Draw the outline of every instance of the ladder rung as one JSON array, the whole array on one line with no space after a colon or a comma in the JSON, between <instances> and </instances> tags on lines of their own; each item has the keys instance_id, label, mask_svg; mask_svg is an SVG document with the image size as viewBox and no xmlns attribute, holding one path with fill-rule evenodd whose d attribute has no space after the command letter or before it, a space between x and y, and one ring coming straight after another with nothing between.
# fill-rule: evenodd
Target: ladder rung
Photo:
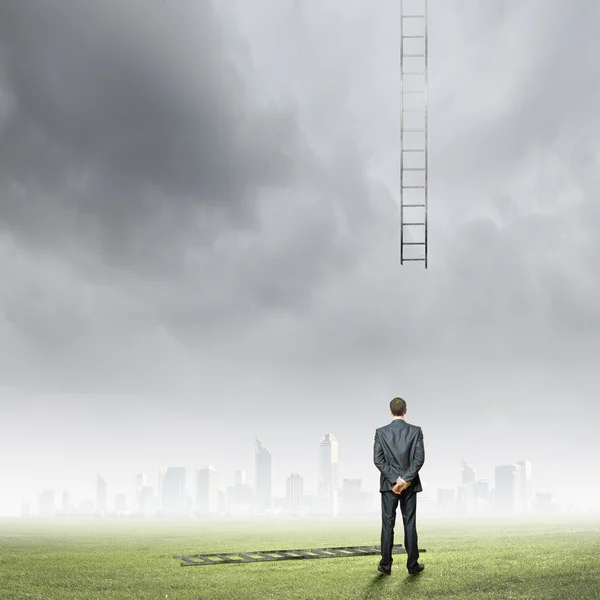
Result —
<instances>
[{"instance_id":1,"label":"ladder rung","mask_svg":"<svg viewBox=\"0 0 600 600\"><path fill-rule=\"evenodd\" d=\"M404 149L403 147L402 152L425 152L425 149Z\"/></svg>"},{"instance_id":2,"label":"ladder rung","mask_svg":"<svg viewBox=\"0 0 600 600\"><path fill-rule=\"evenodd\" d=\"M403 35L402 38L425 38L425 35L421 34L416 35L410 34L412 35Z\"/></svg>"},{"instance_id":3,"label":"ladder rung","mask_svg":"<svg viewBox=\"0 0 600 600\"><path fill-rule=\"evenodd\" d=\"M411 76L418 75L425 75L425 72L419 72L403 71L402 74L405 75L413 75Z\"/></svg>"},{"instance_id":4,"label":"ladder rung","mask_svg":"<svg viewBox=\"0 0 600 600\"><path fill-rule=\"evenodd\" d=\"M412 168L407 167L403 167L402 171L424 171L426 170L425 167L417 167L419 168L411 167Z\"/></svg>"},{"instance_id":5,"label":"ladder rung","mask_svg":"<svg viewBox=\"0 0 600 600\"><path fill-rule=\"evenodd\" d=\"M426 112L426 109L424 108L413 108L411 109L403 109L402 112L410 112L414 113L419 112Z\"/></svg>"},{"instance_id":6,"label":"ladder rung","mask_svg":"<svg viewBox=\"0 0 600 600\"><path fill-rule=\"evenodd\" d=\"M424 128L403 128L402 132L423 132L427 130Z\"/></svg>"},{"instance_id":7,"label":"ladder rung","mask_svg":"<svg viewBox=\"0 0 600 600\"><path fill-rule=\"evenodd\" d=\"M424 90L414 90L404 91L403 89L402 94L404 95L408 94L412 94L425 93L426 90L422 89Z\"/></svg>"},{"instance_id":8,"label":"ladder rung","mask_svg":"<svg viewBox=\"0 0 600 600\"><path fill-rule=\"evenodd\" d=\"M402 261L424 261L427 259L423 258L402 258Z\"/></svg>"},{"instance_id":9,"label":"ladder rung","mask_svg":"<svg viewBox=\"0 0 600 600\"><path fill-rule=\"evenodd\" d=\"M402 18L425 18L425 15L402 15Z\"/></svg>"},{"instance_id":10,"label":"ladder rung","mask_svg":"<svg viewBox=\"0 0 600 600\"><path fill-rule=\"evenodd\" d=\"M423 226L427 224L424 222L407 222L409 223L405 223L401 224L404 226L411 225L418 225Z\"/></svg>"},{"instance_id":11,"label":"ladder rung","mask_svg":"<svg viewBox=\"0 0 600 600\"><path fill-rule=\"evenodd\" d=\"M425 208L427 206L424 204L402 204L402 208L413 207L421 207Z\"/></svg>"},{"instance_id":12,"label":"ladder rung","mask_svg":"<svg viewBox=\"0 0 600 600\"><path fill-rule=\"evenodd\" d=\"M414 189L423 188L426 186L422 185L411 185L407 186L402 186L404 190L405 189Z\"/></svg>"},{"instance_id":13,"label":"ladder rung","mask_svg":"<svg viewBox=\"0 0 600 600\"><path fill-rule=\"evenodd\" d=\"M423 54L403 54L402 57L423 57L423 58L427 55Z\"/></svg>"},{"instance_id":14,"label":"ladder rung","mask_svg":"<svg viewBox=\"0 0 600 600\"><path fill-rule=\"evenodd\" d=\"M425 242L402 242L402 245L425 245Z\"/></svg>"}]
</instances>

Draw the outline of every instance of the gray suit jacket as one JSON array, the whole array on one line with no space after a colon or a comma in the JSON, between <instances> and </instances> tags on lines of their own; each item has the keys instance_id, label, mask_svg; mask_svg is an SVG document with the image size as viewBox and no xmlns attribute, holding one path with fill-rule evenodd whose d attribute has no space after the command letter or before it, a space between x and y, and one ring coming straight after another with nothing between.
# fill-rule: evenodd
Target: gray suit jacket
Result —
<instances>
[{"instance_id":1,"label":"gray suit jacket","mask_svg":"<svg viewBox=\"0 0 600 600\"><path fill-rule=\"evenodd\" d=\"M374 463L380 472L380 491L392 490L398 477L411 482L408 489L420 493L422 489L419 472L425 461L423 434L420 427L408 423L402 419L394 419L390 424L376 429L374 443Z\"/></svg>"}]
</instances>

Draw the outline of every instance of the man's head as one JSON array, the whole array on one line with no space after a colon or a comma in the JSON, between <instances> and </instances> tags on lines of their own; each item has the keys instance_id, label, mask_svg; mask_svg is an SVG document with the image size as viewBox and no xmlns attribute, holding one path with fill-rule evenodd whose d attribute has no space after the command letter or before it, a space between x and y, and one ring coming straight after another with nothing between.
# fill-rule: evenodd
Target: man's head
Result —
<instances>
[{"instance_id":1,"label":"man's head","mask_svg":"<svg viewBox=\"0 0 600 600\"><path fill-rule=\"evenodd\" d=\"M393 416L404 416L407 410L407 406L405 400L399 397L395 397L390 403L390 411Z\"/></svg>"}]
</instances>

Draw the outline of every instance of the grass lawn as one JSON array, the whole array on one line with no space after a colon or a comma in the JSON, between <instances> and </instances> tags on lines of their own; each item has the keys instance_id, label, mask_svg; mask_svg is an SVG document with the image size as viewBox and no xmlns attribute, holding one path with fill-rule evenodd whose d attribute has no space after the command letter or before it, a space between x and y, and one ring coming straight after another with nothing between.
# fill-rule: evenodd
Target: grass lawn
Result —
<instances>
[{"instance_id":1,"label":"grass lawn","mask_svg":"<svg viewBox=\"0 0 600 600\"><path fill-rule=\"evenodd\" d=\"M558 515L524 521L512 518L498 521L420 518L418 526L421 547L428 551L420 556L427 569L417 576L407 576L404 554L396 555L391 578L377 573L378 556L242 564L181 567L174 555L240 551L379 544L380 521L377 517L357 520L293 519L220 520L84 519L25 519L0 517L0 600L102 600L291 599L346 599L429 598L475 600L489 599L600 600L600 517ZM397 528L396 543L402 543L402 533Z\"/></svg>"}]
</instances>

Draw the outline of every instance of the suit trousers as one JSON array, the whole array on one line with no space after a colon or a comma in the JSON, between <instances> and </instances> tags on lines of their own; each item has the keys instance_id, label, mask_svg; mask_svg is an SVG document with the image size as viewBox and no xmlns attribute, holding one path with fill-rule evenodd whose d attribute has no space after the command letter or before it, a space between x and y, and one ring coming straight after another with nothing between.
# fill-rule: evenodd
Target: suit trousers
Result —
<instances>
[{"instance_id":1,"label":"suit trousers","mask_svg":"<svg viewBox=\"0 0 600 600\"><path fill-rule=\"evenodd\" d=\"M406 565L409 572L413 572L417 565L419 557L418 538L416 527L416 515L417 493L408 488L399 495L390 490L381 491L382 522L381 539L381 551L382 557L380 563L381 567L387 570L391 569L393 560L392 553L394 542L394 530L398 503L400 505L404 529L404 546L407 552L407 561Z\"/></svg>"}]
</instances>

